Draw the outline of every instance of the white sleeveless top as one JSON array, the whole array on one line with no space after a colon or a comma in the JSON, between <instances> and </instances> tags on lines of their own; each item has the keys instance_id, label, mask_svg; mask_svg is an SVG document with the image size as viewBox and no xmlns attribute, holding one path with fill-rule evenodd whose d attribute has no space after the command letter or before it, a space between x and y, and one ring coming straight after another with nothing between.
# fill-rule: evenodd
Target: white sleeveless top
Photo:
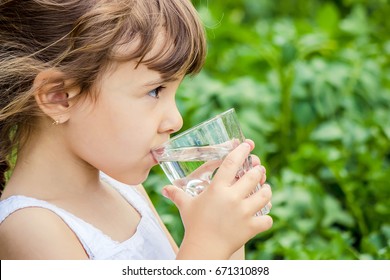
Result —
<instances>
[{"instance_id":1,"label":"white sleeveless top","mask_svg":"<svg viewBox=\"0 0 390 280\"><path fill-rule=\"evenodd\" d=\"M141 218L134 235L126 241L122 242L115 241L101 231L90 224L68 212L48 202L29 197L16 195L0 201L0 224L11 214L20 209L28 207L38 207L47 209L53 212L63 220L76 235L84 248L90 259L110 260L119 259L153 260L160 259L174 259L176 256L172 248L166 235L162 229L156 217L150 208L148 203L143 195L138 192L135 188L121 183L102 174L102 179L116 189L140 214Z\"/></svg>"}]
</instances>

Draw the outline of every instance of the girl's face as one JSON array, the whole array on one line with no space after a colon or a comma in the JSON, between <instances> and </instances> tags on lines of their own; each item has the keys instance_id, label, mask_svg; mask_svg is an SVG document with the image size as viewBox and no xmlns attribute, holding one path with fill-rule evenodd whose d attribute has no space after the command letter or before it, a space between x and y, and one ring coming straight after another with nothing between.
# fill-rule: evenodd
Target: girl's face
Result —
<instances>
[{"instance_id":1,"label":"girl's face","mask_svg":"<svg viewBox=\"0 0 390 280\"><path fill-rule=\"evenodd\" d=\"M150 170L156 163L151 153L152 149L158 146L168 139L170 134L179 130L182 125L182 119L175 102L175 93L182 79L168 82L162 80L159 73L151 70L141 63L137 68L135 62L116 63L114 70L103 75L99 83L99 89L97 100L93 101L90 97L79 101L74 105L67 127L70 150L82 161L102 171L112 177L127 184L139 184L145 180Z\"/></svg>"}]
</instances>

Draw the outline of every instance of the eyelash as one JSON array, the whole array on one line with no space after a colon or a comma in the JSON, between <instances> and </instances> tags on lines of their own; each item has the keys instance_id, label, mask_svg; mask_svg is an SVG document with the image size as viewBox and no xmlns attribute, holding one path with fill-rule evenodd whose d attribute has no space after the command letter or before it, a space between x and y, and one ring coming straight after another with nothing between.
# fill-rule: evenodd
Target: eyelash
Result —
<instances>
[{"instance_id":1,"label":"eyelash","mask_svg":"<svg viewBox=\"0 0 390 280\"><path fill-rule=\"evenodd\" d=\"M154 98L159 99L159 95L161 91L165 88L164 86L160 86L148 92L148 95ZM153 96L152 92L153 93L155 92L154 96Z\"/></svg>"}]
</instances>

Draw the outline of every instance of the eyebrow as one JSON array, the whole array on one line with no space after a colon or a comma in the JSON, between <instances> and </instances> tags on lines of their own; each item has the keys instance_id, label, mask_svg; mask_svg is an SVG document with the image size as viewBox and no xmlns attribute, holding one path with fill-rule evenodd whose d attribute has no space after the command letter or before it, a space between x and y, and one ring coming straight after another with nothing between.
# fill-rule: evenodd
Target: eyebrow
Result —
<instances>
[{"instance_id":1,"label":"eyebrow","mask_svg":"<svg viewBox=\"0 0 390 280\"><path fill-rule=\"evenodd\" d=\"M169 78L159 78L155 80L153 80L144 84L145 87L156 86L154 85L163 84L169 82L177 81L178 79L179 78L171 77Z\"/></svg>"}]
</instances>

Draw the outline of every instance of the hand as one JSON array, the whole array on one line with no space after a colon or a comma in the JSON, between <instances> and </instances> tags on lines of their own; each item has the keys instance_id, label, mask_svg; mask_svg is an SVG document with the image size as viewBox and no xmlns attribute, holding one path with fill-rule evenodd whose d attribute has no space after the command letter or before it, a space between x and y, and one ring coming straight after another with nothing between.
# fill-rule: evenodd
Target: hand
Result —
<instances>
[{"instance_id":1,"label":"hand","mask_svg":"<svg viewBox=\"0 0 390 280\"><path fill-rule=\"evenodd\" d=\"M260 217L254 215L270 201L272 193L270 188L266 183L257 193L251 194L259 182L265 181L265 168L261 166L257 157L254 158L254 167L237 181L236 174L254 146L252 141L246 141L235 149L225 158L209 186L198 196L192 197L176 187L168 186L163 190L163 194L174 202L180 212L185 229L185 235L177 258L206 259L226 259L255 235L270 228L272 224L272 217L265 215Z\"/></svg>"}]
</instances>

